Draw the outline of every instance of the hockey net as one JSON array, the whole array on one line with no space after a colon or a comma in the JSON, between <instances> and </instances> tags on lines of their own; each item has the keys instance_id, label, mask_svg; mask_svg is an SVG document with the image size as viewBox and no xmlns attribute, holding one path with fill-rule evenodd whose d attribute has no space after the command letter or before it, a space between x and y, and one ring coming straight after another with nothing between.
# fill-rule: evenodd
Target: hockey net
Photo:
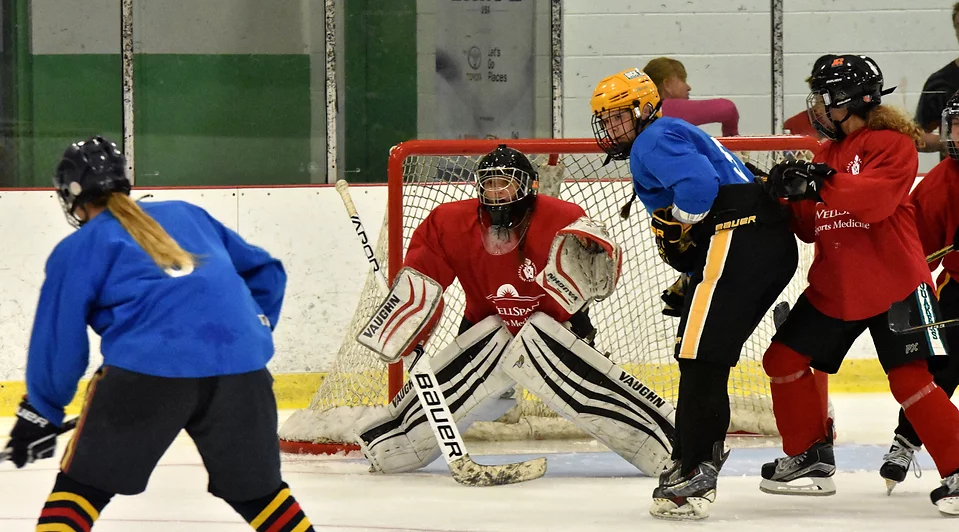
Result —
<instances>
[{"instance_id":1,"label":"hockey net","mask_svg":"<svg viewBox=\"0 0 959 532\"><path fill-rule=\"evenodd\" d=\"M632 186L627 161L614 161L604 166L605 157L592 139L531 139L506 142L529 156L539 168L540 192L580 204L591 218L605 223L611 235L623 248L623 272L613 296L591 305L590 316L597 331L595 347L667 399L675 401L679 377L677 365L672 356L678 318L663 316L661 294L679 275L659 258L649 227L649 216L637 201L628 220L620 218L620 208L631 195ZM354 340L381 300L372 276L368 274L354 317L334 363L308 408L295 412L280 429L281 446L285 451L316 453L355 449L354 425L371 408L382 408L402 384L404 375L401 363L388 368ZM420 222L440 203L476 197L471 175L479 159L503 141L489 140L438 141L420 140L403 143L393 148L390 153L388 210L376 249L379 260L387 263L390 279L398 271L409 239ZM771 310L746 344L738 366L732 370L729 383L732 417L730 433L776 434L767 379L761 367L761 357L775 330ZM568 438L585 436L568 422L556 416L535 397L518 388L517 406L497 422L475 423L465 437L490 440ZM818 143L807 137L781 136L777 137L736 137L719 139L729 151L764 170L787 157L810 159ZM463 314L464 298L458 282L445 292L445 314L433 334L426 352L439 350L453 340ZM812 259L811 246L800 243L800 268L778 301L794 302L805 286L805 276Z\"/></svg>"}]
</instances>

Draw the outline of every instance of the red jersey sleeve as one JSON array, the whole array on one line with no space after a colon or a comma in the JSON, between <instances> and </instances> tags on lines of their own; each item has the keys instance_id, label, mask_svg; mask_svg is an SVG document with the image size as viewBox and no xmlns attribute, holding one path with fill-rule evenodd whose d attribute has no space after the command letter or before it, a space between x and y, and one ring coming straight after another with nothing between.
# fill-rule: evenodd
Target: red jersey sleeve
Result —
<instances>
[{"instance_id":1,"label":"red jersey sleeve","mask_svg":"<svg viewBox=\"0 0 959 532\"><path fill-rule=\"evenodd\" d=\"M438 282L445 289L451 285L456 276L451 262L446 253L443 238L442 224L437 220L435 213L431 213L415 230L410 242L404 261L404 266L410 267Z\"/></svg>"},{"instance_id":2,"label":"red jersey sleeve","mask_svg":"<svg viewBox=\"0 0 959 532\"><path fill-rule=\"evenodd\" d=\"M939 164L916 186L911 195L911 201L915 209L915 219L924 254L929 255L952 243L952 239L956 228L956 221L951 219L953 210L947 188L944 184L946 169L950 164L947 160ZM930 270L935 270L942 259L930 263Z\"/></svg>"},{"instance_id":3,"label":"red jersey sleeve","mask_svg":"<svg viewBox=\"0 0 959 532\"><path fill-rule=\"evenodd\" d=\"M825 182L822 188L821 196L824 202L829 208L847 211L863 222L870 223L878 222L892 215L907 195L915 180L918 168L918 155L913 141L905 135L892 131L885 131L883 135L876 135L875 141L864 147L863 155L858 173L846 173L847 169L837 168L838 172Z\"/></svg>"}]
</instances>

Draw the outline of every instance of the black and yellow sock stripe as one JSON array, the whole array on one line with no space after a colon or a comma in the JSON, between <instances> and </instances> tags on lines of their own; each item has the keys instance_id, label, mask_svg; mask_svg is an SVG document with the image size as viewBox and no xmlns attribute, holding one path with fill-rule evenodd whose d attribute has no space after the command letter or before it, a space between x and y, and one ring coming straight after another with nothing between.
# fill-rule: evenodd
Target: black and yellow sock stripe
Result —
<instances>
[{"instance_id":1,"label":"black and yellow sock stripe","mask_svg":"<svg viewBox=\"0 0 959 532\"><path fill-rule=\"evenodd\" d=\"M312 525L291 493L289 487L284 483L277 491L272 494L257 500L240 503L230 502L231 506L258 532L314 532Z\"/></svg>"}]
</instances>

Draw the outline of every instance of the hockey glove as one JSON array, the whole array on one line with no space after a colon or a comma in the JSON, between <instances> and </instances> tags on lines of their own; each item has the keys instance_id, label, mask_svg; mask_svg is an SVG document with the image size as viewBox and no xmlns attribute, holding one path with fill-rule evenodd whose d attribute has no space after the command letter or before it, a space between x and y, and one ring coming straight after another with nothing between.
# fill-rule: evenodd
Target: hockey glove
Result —
<instances>
[{"instance_id":1,"label":"hockey glove","mask_svg":"<svg viewBox=\"0 0 959 532\"><path fill-rule=\"evenodd\" d=\"M820 194L824 181L836 173L834 169L823 163L815 163L799 160L788 160L779 163L770 170L767 182L770 194L776 198L784 198L790 201L797 201L805 199L812 199L816 201L822 201Z\"/></svg>"},{"instance_id":2,"label":"hockey glove","mask_svg":"<svg viewBox=\"0 0 959 532\"><path fill-rule=\"evenodd\" d=\"M683 307L690 278L689 273L683 273L673 284L663 291L661 298L664 303L662 314L674 317L681 317Z\"/></svg>"},{"instance_id":3,"label":"hockey glove","mask_svg":"<svg viewBox=\"0 0 959 532\"><path fill-rule=\"evenodd\" d=\"M656 209L652 214L651 225L660 257L673 268L682 273L693 271L696 267L698 251L691 237L687 228L673 218L671 211L667 209Z\"/></svg>"},{"instance_id":4,"label":"hockey glove","mask_svg":"<svg viewBox=\"0 0 959 532\"><path fill-rule=\"evenodd\" d=\"M37 412L25 397L18 407L16 422L10 433L10 437L5 450L7 457L19 468L36 460L54 457L56 446L56 438L61 431L57 426Z\"/></svg>"}]
</instances>

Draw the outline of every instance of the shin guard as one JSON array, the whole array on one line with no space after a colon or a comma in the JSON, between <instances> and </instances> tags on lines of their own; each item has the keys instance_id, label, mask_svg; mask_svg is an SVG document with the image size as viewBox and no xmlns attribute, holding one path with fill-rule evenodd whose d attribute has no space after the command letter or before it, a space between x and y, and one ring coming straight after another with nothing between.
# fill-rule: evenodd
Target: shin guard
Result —
<instances>
[{"instance_id":1,"label":"shin guard","mask_svg":"<svg viewBox=\"0 0 959 532\"><path fill-rule=\"evenodd\" d=\"M914 361L892 369L888 374L891 390L896 399L902 406L906 416L931 455L942 477L946 477L959 469L959 411L949 399L944 391L935 384L925 361Z\"/></svg>"},{"instance_id":2,"label":"shin guard","mask_svg":"<svg viewBox=\"0 0 959 532\"><path fill-rule=\"evenodd\" d=\"M811 358L802 355L781 343L773 342L763 356L763 367L770 379L770 387L777 426L782 438L784 452L789 456L796 456L811 448L815 443L827 440L827 421L820 391L810 365Z\"/></svg>"}]
</instances>

